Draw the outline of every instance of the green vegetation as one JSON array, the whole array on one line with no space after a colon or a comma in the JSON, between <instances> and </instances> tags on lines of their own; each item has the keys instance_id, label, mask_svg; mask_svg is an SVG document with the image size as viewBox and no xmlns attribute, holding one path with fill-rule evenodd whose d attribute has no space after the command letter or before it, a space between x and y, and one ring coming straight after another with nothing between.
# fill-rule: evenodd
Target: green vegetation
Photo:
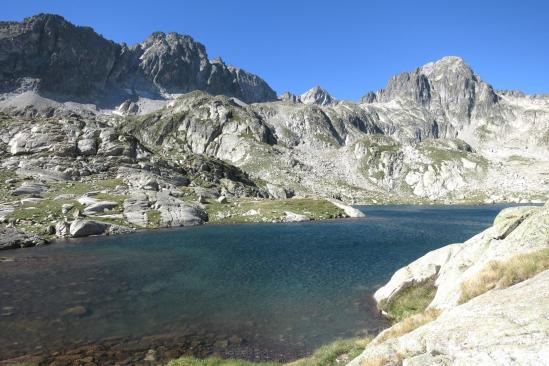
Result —
<instances>
[{"instance_id":1,"label":"green vegetation","mask_svg":"<svg viewBox=\"0 0 549 366\"><path fill-rule=\"evenodd\" d=\"M311 356L288 363L283 365L290 366L334 366L340 364L345 364L360 354L371 340L369 339L352 338L354 339L339 340L321 347L316 350ZM242 360L232 359L222 359L214 357L204 359L200 359L190 356L186 356L169 362L167 366L282 366L282 364L269 362L254 363Z\"/></svg>"},{"instance_id":2,"label":"green vegetation","mask_svg":"<svg viewBox=\"0 0 549 366\"><path fill-rule=\"evenodd\" d=\"M281 364L273 363L254 363L242 360L232 359L223 359L212 357L204 359L200 359L190 356L186 356L169 362L166 366L278 366Z\"/></svg>"},{"instance_id":3,"label":"green vegetation","mask_svg":"<svg viewBox=\"0 0 549 366\"><path fill-rule=\"evenodd\" d=\"M14 170L0 170L0 202L4 203L7 202L16 200L18 199L11 195L10 191L14 188L4 182L9 179L17 179L17 177Z\"/></svg>"},{"instance_id":4,"label":"green vegetation","mask_svg":"<svg viewBox=\"0 0 549 366\"><path fill-rule=\"evenodd\" d=\"M389 302L383 301L379 304L380 309L384 311L392 318L396 321L400 321L414 314L418 314L424 311L433 299L436 293L436 288L433 281L425 281L421 283L414 284L402 290L392 299Z\"/></svg>"},{"instance_id":5,"label":"green vegetation","mask_svg":"<svg viewBox=\"0 0 549 366\"><path fill-rule=\"evenodd\" d=\"M352 338L354 339L339 340L323 346L319 348L310 356L288 364L286 366L329 366L341 364L345 364L350 361L361 353L370 341L370 339Z\"/></svg>"},{"instance_id":6,"label":"green vegetation","mask_svg":"<svg viewBox=\"0 0 549 366\"><path fill-rule=\"evenodd\" d=\"M344 212L333 204L326 200L313 198L293 198L295 199L272 200L265 199L261 200L245 199L240 199L220 205L216 200L212 200L205 204L205 208L209 216L209 223L234 223L283 221L285 217L285 212L288 211L298 214L306 215L310 220L320 220L344 217Z\"/></svg>"},{"instance_id":7,"label":"green vegetation","mask_svg":"<svg viewBox=\"0 0 549 366\"><path fill-rule=\"evenodd\" d=\"M472 278L468 280L461 285L461 295L459 303L464 303L475 297L495 288L499 289L506 288L530 278L543 271L549 269L549 248L517 255L503 261L492 261L480 272Z\"/></svg>"},{"instance_id":8,"label":"green vegetation","mask_svg":"<svg viewBox=\"0 0 549 366\"><path fill-rule=\"evenodd\" d=\"M525 163L532 162L532 159L527 158L519 155L512 155L507 158L508 161L516 162L520 162L521 164Z\"/></svg>"},{"instance_id":9,"label":"green vegetation","mask_svg":"<svg viewBox=\"0 0 549 366\"><path fill-rule=\"evenodd\" d=\"M91 182L79 182L75 181L51 183L50 188L44 197L55 197L62 194L69 194L82 195L86 193L94 191L111 190L115 188L116 186L125 184L122 179L105 179Z\"/></svg>"},{"instance_id":10,"label":"green vegetation","mask_svg":"<svg viewBox=\"0 0 549 366\"><path fill-rule=\"evenodd\" d=\"M394 325L390 328L381 333L378 337L374 338L376 343L381 343L389 339L396 338L406 334L420 327L421 326L430 322L437 318L441 311L434 309L428 309L420 313L411 315L403 319Z\"/></svg>"},{"instance_id":11,"label":"green vegetation","mask_svg":"<svg viewBox=\"0 0 549 366\"><path fill-rule=\"evenodd\" d=\"M160 222L161 216L160 211L152 209L147 212L147 218L149 227L158 227L160 226Z\"/></svg>"}]
</instances>

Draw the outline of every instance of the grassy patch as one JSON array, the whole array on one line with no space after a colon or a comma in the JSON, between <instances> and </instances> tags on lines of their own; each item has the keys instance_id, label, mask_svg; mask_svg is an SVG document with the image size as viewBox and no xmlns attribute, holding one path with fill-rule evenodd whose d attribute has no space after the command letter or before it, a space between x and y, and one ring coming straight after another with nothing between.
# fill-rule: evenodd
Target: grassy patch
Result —
<instances>
[{"instance_id":1,"label":"grassy patch","mask_svg":"<svg viewBox=\"0 0 549 366\"><path fill-rule=\"evenodd\" d=\"M329 366L341 364L345 364L360 354L371 340L367 339L352 338L354 339L339 340L321 347L316 350L311 356L285 364L287 366ZM214 357L200 359L190 356L186 356L169 362L167 366L282 366L282 364L269 362L254 363L242 360L234 359L222 359Z\"/></svg>"},{"instance_id":2,"label":"grassy patch","mask_svg":"<svg viewBox=\"0 0 549 366\"><path fill-rule=\"evenodd\" d=\"M229 203L221 204L214 200L210 200L205 206L207 212L209 216L209 222L214 223L234 223L257 222L274 222L283 221L285 217L285 211L290 211L299 214L305 215L312 220L320 220L344 217L344 211L340 209L328 201L322 199L308 198L273 200L266 199L258 200L244 199L231 200Z\"/></svg>"},{"instance_id":3,"label":"grassy patch","mask_svg":"<svg viewBox=\"0 0 549 366\"><path fill-rule=\"evenodd\" d=\"M549 248L544 249L514 256L504 261L492 261L480 272L472 278L461 284L461 295L459 303L461 304L494 288L500 289L508 287L528 279L545 270L549 269Z\"/></svg>"},{"instance_id":4,"label":"grassy patch","mask_svg":"<svg viewBox=\"0 0 549 366\"><path fill-rule=\"evenodd\" d=\"M74 182L76 181L54 183L50 184L50 190L46 193L45 197L54 197L63 194L67 194L82 195L89 192L95 191L108 190L113 190L116 186L124 184L123 180L119 179L111 179L99 180L99 179L95 182Z\"/></svg>"},{"instance_id":5,"label":"grassy patch","mask_svg":"<svg viewBox=\"0 0 549 366\"><path fill-rule=\"evenodd\" d=\"M148 226L151 227L159 227L160 225L161 216L160 211L152 209L148 211L147 212L147 216Z\"/></svg>"},{"instance_id":6,"label":"grassy patch","mask_svg":"<svg viewBox=\"0 0 549 366\"><path fill-rule=\"evenodd\" d=\"M254 363L246 361L234 359L224 359L213 357L208 358L204 359L200 359L190 356L186 356L169 362L166 366L259 366L278 366L281 364L275 363Z\"/></svg>"},{"instance_id":7,"label":"grassy patch","mask_svg":"<svg viewBox=\"0 0 549 366\"><path fill-rule=\"evenodd\" d=\"M399 321L411 315L423 312L432 301L436 293L436 288L433 281L427 281L415 284L406 288L399 293L389 302L383 301L379 304L380 309L386 312L392 318L397 321Z\"/></svg>"},{"instance_id":8,"label":"grassy patch","mask_svg":"<svg viewBox=\"0 0 549 366\"><path fill-rule=\"evenodd\" d=\"M379 335L375 340L376 343L381 343L389 339L396 338L406 334L416 329L421 326L430 322L437 318L440 313L437 309L428 309L419 314L414 314L402 320L391 327Z\"/></svg>"},{"instance_id":9,"label":"grassy patch","mask_svg":"<svg viewBox=\"0 0 549 366\"><path fill-rule=\"evenodd\" d=\"M16 186L12 187L4 182L9 179L17 178L15 171L11 170L0 170L0 202L4 203L5 202L14 201L18 199L11 195L11 190Z\"/></svg>"},{"instance_id":10,"label":"grassy patch","mask_svg":"<svg viewBox=\"0 0 549 366\"><path fill-rule=\"evenodd\" d=\"M512 155L508 157L507 160L511 162L516 162L525 163L532 162L532 159L518 155Z\"/></svg>"},{"instance_id":11,"label":"grassy patch","mask_svg":"<svg viewBox=\"0 0 549 366\"><path fill-rule=\"evenodd\" d=\"M319 348L310 356L288 364L286 366L329 366L341 364L345 364L353 359L361 353L370 341L370 339L365 339L358 338L354 339L339 340Z\"/></svg>"}]
</instances>

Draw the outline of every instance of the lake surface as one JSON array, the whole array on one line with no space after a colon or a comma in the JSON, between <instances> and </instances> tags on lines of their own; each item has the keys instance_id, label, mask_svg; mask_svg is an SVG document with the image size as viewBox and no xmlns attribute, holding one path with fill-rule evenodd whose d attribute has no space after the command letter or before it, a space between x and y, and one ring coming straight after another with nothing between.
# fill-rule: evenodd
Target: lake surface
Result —
<instances>
[{"instance_id":1,"label":"lake surface","mask_svg":"<svg viewBox=\"0 0 549 366\"><path fill-rule=\"evenodd\" d=\"M140 233L116 237L101 237L67 241L44 247L0 252L0 256L11 258L14 262L0 262L0 360L26 354L54 355L79 347L85 355L96 344L103 358L115 357L131 365L152 348L164 359L190 352L199 355L216 354L257 359L287 360L302 356L321 344L341 338L365 335L385 326L370 297L397 269L433 249L455 242L461 242L488 227L503 205L487 206L362 206L368 218L284 224L211 225Z\"/></svg>"}]
</instances>

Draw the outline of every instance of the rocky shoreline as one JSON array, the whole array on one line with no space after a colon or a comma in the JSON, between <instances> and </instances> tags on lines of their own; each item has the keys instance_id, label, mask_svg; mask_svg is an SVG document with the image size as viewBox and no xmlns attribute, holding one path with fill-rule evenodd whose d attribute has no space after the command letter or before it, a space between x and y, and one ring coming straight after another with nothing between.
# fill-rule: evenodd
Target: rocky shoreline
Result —
<instances>
[{"instance_id":1,"label":"rocky shoreline","mask_svg":"<svg viewBox=\"0 0 549 366\"><path fill-rule=\"evenodd\" d=\"M379 334L366 348L363 353L351 362L349 366L370 365L395 365L468 364L510 365L517 363L532 365L542 365L548 353L549 325L547 319L549 305L549 202L542 207L515 207L502 210L495 219L493 226L463 243L449 245L428 253L395 273L389 282L375 292L374 296L380 308L390 316L396 316L395 310L405 310L404 319ZM472 298L464 297L465 286L481 287ZM419 293L426 297L423 307L407 306L412 299L415 305ZM508 272L508 285L502 285L504 280L493 267L502 273ZM483 281L494 281L494 285L485 285Z\"/></svg>"}]
</instances>

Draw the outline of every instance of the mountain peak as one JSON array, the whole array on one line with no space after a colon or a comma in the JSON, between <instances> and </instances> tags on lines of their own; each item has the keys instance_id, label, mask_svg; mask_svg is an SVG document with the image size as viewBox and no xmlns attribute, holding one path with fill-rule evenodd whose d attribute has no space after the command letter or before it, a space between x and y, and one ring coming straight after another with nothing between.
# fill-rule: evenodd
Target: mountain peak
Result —
<instances>
[{"instance_id":1,"label":"mountain peak","mask_svg":"<svg viewBox=\"0 0 549 366\"><path fill-rule=\"evenodd\" d=\"M428 63L419 68L422 73L428 75L435 73L464 73L468 74L472 76L474 73L470 67L461 57L453 56L446 56L436 61Z\"/></svg>"},{"instance_id":2,"label":"mountain peak","mask_svg":"<svg viewBox=\"0 0 549 366\"><path fill-rule=\"evenodd\" d=\"M327 105L331 104L335 101L333 97L324 89L320 86L317 85L301 95L300 98L301 102L305 104L310 104Z\"/></svg>"}]
</instances>

